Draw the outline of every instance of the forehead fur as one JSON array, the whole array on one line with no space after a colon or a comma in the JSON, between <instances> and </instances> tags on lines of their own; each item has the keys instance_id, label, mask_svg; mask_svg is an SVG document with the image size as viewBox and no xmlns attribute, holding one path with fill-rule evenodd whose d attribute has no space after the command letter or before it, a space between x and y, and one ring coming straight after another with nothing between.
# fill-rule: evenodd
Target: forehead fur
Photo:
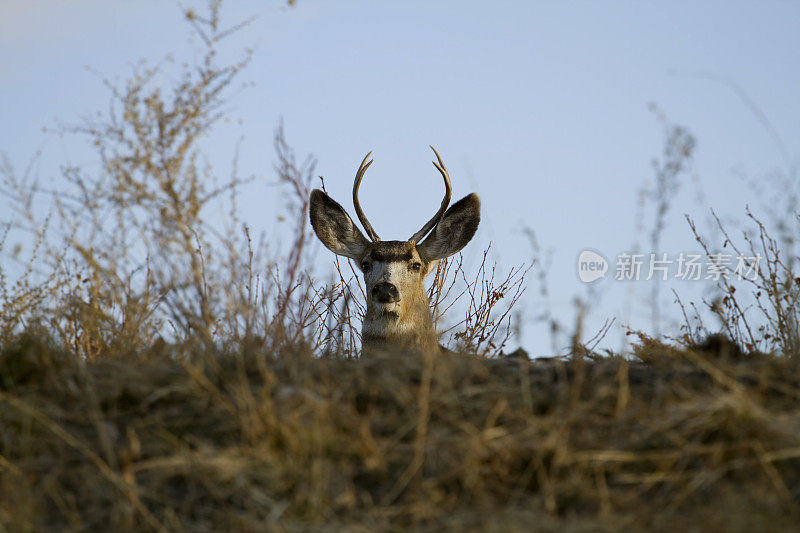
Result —
<instances>
[{"instance_id":1,"label":"forehead fur","mask_svg":"<svg viewBox=\"0 0 800 533\"><path fill-rule=\"evenodd\" d=\"M378 241L370 244L367 256L376 261L385 262L408 261L419 257L414 243L409 241Z\"/></svg>"}]
</instances>

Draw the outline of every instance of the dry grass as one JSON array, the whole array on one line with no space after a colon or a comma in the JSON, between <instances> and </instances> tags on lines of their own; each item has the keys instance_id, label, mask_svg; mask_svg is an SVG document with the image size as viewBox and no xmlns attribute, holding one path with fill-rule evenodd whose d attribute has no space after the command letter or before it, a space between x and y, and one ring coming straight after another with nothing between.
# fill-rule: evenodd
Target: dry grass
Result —
<instances>
[{"instance_id":1,"label":"dry grass","mask_svg":"<svg viewBox=\"0 0 800 533\"><path fill-rule=\"evenodd\" d=\"M42 337L22 336L0 353L0 427L0 522L7 530L102 529L234 530L391 529L399 527L498 530L673 530L774 530L788 527L800 518L800 365L797 359L742 354L717 346L681 351L645 338L636 350L637 359L527 361L524 357L489 359L467 356L388 356L365 359L319 358L300 347L277 356L258 344L236 353L208 351L198 345L159 345L128 358L100 357L94 362L56 348Z\"/></svg>"}]
</instances>

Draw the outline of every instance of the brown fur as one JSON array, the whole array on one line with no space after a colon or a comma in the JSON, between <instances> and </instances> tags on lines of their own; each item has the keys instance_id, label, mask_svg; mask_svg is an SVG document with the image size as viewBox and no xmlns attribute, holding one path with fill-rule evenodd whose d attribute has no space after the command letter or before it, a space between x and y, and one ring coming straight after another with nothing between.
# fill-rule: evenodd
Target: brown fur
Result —
<instances>
[{"instance_id":1,"label":"brown fur","mask_svg":"<svg viewBox=\"0 0 800 533\"><path fill-rule=\"evenodd\" d=\"M438 346L438 340L436 335L424 285L424 278L430 272L431 263L421 259L414 241L380 241L369 244L360 265L371 261L370 270L364 273L367 289L367 307L362 334L362 347L364 352L374 352L390 347L420 351L432 350ZM372 297L375 284L385 279L396 285L401 296L394 310L387 311ZM419 272L414 271L411 266L417 262L421 265Z\"/></svg>"}]
</instances>

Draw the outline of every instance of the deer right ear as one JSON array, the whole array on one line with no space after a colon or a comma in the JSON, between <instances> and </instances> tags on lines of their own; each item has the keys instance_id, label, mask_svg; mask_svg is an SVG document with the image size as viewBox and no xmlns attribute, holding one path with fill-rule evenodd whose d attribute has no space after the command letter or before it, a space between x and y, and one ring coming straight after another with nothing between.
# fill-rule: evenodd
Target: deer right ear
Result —
<instances>
[{"instance_id":1,"label":"deer right ear","mask_svg":"<svg viewBox=\"0 0 800 533\"><path fill-rule=\"evenodd\" d=\"M478 227L480 219L480 201L477 194L473 193L466 196L451 206L445 213L433 229L428 237L417 246L420 255L427 261L441 260L458 252L472 239Z\"/></svg>"},{"instance_id":2,"label":"deer right ear","mask_svg":"<svg viewBox=\"0 0 800 533\"><path fill-rule=\"evenodd\" d=\"M315 188L310 195L310 220L315 233L325 246L335 254L358 260L363 256L369 243L352 221L342 206L331 198L323 191Z\"/></svg>"}]
</instances>

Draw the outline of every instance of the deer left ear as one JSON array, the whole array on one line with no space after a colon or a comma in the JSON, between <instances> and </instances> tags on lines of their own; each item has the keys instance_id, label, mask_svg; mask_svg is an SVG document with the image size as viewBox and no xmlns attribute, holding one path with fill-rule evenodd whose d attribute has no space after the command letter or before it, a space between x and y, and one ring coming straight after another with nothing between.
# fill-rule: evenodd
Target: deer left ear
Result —
<instances>
[{"instance_id":1,"label":"deer left ear","mask_svg":"<svg viewBox=\"0 0 800 533\"><path fill-rule=\"evenodd\" d=\"M416 248L423 259L428 262L435 261L448 257L463 249L475 234L480 220L480 200L477 194L473 193L464 197L449 208L427 238L422 241Z\"/></svg>"},{"instance_id":2,"label":"deer left ear","mask_svg":"<svg viewBox=\"0 0 800 533\"><path fill-rule=\"evenodd\" d=\"M345 256L359 261L369 243L347 214L343 207L321 190L316 189L311 193L309 210L311 223L316 234L326 247L338 255Z\"/></svg>"}]
</instances>

